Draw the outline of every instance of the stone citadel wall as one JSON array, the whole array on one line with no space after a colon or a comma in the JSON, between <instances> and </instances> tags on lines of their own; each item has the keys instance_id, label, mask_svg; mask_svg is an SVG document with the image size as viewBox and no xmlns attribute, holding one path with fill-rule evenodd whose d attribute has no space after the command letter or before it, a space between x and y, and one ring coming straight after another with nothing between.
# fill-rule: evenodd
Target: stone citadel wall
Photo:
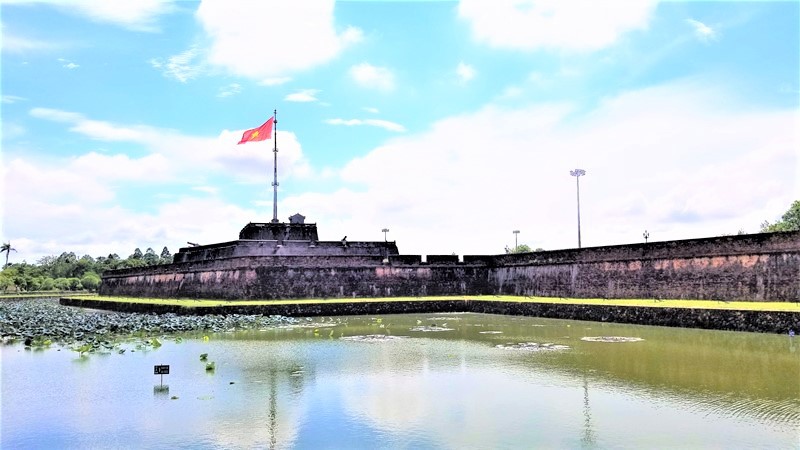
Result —
<instances>
[{"instance_id":1,"label":"stone citadel wall","mask_svg":"<svg viewBox=\"0 0 800 450\"><path fill-rule=\"evenodd\" d=\"M310 256L237 256L235 251L215 259L181 262L169 265L111 271L104 274L100 290L101 295L173 298L270 299L512 294L516 295L591 298L649 298L784 301L800 301L800 232L783 232L537 252L514 255L465 255L461 262L456 255L428 255L425 262L417 255L391 255L387 256L331 254Z\"/></svg>"},{"instance_id":2,"label":"stone citadel wall","mask_svg":"<svg viewBox=\"0 0 800 450\"><path fill-rule=\"evenodd\" d=\"M398 255L398 250L395 242L347 242L346 246L339 242L286 240L282 241L272 240L239 240L202 246L181 248L179 252L175 254L174 259L176 263L204 261L238 257L315 256L319 255L336 256L358 256L362 255L379 256Z\"/></svg>"}]
</instances>

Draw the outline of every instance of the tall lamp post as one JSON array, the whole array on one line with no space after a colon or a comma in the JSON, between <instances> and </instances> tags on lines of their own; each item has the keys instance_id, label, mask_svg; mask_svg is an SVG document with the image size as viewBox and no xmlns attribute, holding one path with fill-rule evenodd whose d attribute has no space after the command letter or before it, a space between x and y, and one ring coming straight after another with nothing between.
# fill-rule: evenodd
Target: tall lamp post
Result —
<instances>
[{"instance_id":1,"label":"tall lamp post","mask_svg":"<svg viewBox=\"0 0 800 450\"><path fill-rule=\"evenodd\" d=\"M384 233L385 237L385 242L388 242L387 235L387 234L390 230L387 228L383 228L381 231Z\"/></svg>"},{"instance_id":2,"label":"tall lamp post","mask_svg":"<svg viewBox=\"0 0 800 450\"><path fill-rule=\"evenodd\" d=\"M513 234L515 235L515 253L518 249L518 234L521 232L518 230L513 230Z\"/></svg>"},{"instance_id":3,"label":"tall lamp post","mask_svg":"<svg viewBox=\"0 0 800 450\"><path fill-rule=\"evenodd\" d=\"M579 178L585 175L586 171L582 169L576 169L570 171L570 175L576 177L577 197L577 208L578 230L578 248L581 248L581 239L580 216L580 199Z\"/></svg>"}]
</instances>

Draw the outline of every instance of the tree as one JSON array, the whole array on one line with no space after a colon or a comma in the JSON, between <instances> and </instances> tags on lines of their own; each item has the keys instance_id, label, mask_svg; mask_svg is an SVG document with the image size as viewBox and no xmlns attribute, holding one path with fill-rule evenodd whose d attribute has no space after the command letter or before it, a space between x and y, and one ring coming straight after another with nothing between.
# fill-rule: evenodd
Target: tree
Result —
<instances>
[{"instance_id":1,"label":"tree","mask_svg":"<svg viewBox=\"0 0 800 450\"><path fill-rule=\"evenodd\" d=\"M14 252L18 251L12 247L10 242L6 242L8 243L2 243L2 245L0 245L0 253L6 252L6 259L5 266L8 266L8 262L10 251L16 251Z\"/></svg>"},{"instance_id":2,"label":"tree","mask_svg":"<svg viewBox=\"0 0 800 450\"><path fill-rule=\"evenodd\" d=\"M129 256L129 259L142 259L143 255L140 249L137 247L132 255Z\"/></svg>"},{"instance_id":3,"label":"tree","mask_svg":"<svg viewBox=\"0 0 800 450\"><path fill-rule=\"evenodd\" d=\"M56 262L57 258L56 257L51 255L52 256L45 256L39 259L36 263L38 265L43 268L43 269L48 271L52 269L52 268Z\"/></svg>"},{"instance_id":4,"label":"tree","mask_svg":"<svg viewBox=\"0 0 800 450\"><path fill-rule=\"evenodd\" d=\"M159 263L159 257L151 247L148 247L144 255L143 254L143 259L148 266L151 265L155 265Z\"/></svg>"},{"instance_id":5,"label":"tree","mask_svg":"<svg viewBox=\"0 0 800 450\"><path fill-rule=\"evenodd\" d=\"M122 261L119 255L115 253L108 255L102 263L102 267L100 268L100 272L111 269L116 269L120 267Z\"/></svg>"},{"instance_id":6,"label":"tree","mask_svg":"<svg viewBox=\"0 0 800 450\"><path fill-rule=\"evenodd\" d=\"M170 252L166 246L162 249L160 256L161 261L159 262L162 264L171 264L173 260L173 258Z\"/></svg>"},{"instance_id":7,"label":"tree","mask_svg":"<svg viewBox=\"0 0 800 450\"><path fill-rule=\"evenodd\" d=\"M14 286L13 278L3 274L4 275L0 275L0 291L4 292L8 290Z\"/></svg>"},{"instance_id":8,"label":"tree","mask_svg":"<svg viewBox=\"0 0 800 450\"><path fill-rule=\"evenodd\" d=\"M83 255L80 259L76 261L76 266L72 274L76 277L82 277L84 274L93 270L95 265L95 259L88 255Z\"/></svg>"},{"instance_id":9,"label":"tree","mask_svg":"<svg viewBox=\"0 0 800 450\"><path fill-rule=\"evenodd\" d=\"M52 268L52 272L51 276L54 278L69 278L75 276L77 259L75 253L71 252L62 252L55 261Z\"/></svg>"},{"instance_id":10,"label":"tree","mask_svg":"<svg viewBox=\"0 0 800 450\"><path fill-rule=\"evenodd\" d=\"M781 219L774 223L770 224L769 221L764 221L761 225L761 232L795 231L800 230L800 200L795 200L787 211L782 217Z\"/></svg>"},{"instance_id":11,"label":"tree","mask_svg":"<svg viewBox=\"0 0 800 450\"><path fill-rule=\"evenodd\" d=\"M514 248L512 248L506 247L505 251L509 254L527 253L532 252L531 248L526 244L520 244L522 245L518 245Z\"/></svg>"},{"instance_id":12,"label":"tree","mask_svg":"<svg viewBox=\"0 0 800 450\"><path fill-rule=\"evenodd\" d=\"M40 288L42 290L53 290L55 286L54 283L54 279L48 277L44 278L44 279Z\"/></svg>"},{"instance_id":13,"label":"tree","mask_svg":"<svg viewBox=\"0 0 800 450\"><path fill-rule=\"evenodd\" d=\"M101 282L101 278L97 273L93 272L88 272L79 280L83 288L94 291L98 288Z\"/></svg>"},{"instance_id":14,"label":"tree","mask_svg":"<svg viewBox=\"0 0 800 450\"><path fill-rule=\"evenodd\" d=\"M58 278L54 280L54 287L58 290L64 291L69 289L70 284L68 279L66 278Z\"/></svg>"}]
</instances>

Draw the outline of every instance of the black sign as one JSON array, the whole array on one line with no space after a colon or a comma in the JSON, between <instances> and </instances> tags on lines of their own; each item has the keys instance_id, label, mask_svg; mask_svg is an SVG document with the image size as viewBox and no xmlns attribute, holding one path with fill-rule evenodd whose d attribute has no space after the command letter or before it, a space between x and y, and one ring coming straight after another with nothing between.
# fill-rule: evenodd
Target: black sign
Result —
<instances>
[{"instance_id":1,"label":"black sign","mask_svg":"<svg viewBox=\"0 0 800 450\"><path fill-rule=\"evenodd\" d=\"M160 375L169 374L169 365L155 365L154 368L154 374L156 375Z\"/></svg>"}]
</instances>

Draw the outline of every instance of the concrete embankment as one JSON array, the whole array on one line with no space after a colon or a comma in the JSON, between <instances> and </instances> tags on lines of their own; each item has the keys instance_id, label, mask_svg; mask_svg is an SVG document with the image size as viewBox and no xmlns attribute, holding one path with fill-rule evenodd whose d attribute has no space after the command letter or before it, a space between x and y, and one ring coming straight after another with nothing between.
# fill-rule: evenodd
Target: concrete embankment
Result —
<instances>
[{"instance_id":1,"label":"concrete embankment","mask_svg":"<svg viewBox=\"0 0 800 450\"><path fill-rule=\"evenodd\" d=\"M761 311L718 309L579 304L471 299L431 300L387 300L346 302L335 300L326 301L243 305L190 306L162 303L130 302L72 298L61 298L62 305L127 312L191 315L218 314L247 314L278 315L296 317L311 316L364 315L413 313L468 312L511 315L662 326L785 334L791 330L800 331L800 312L788 311Z\"/></svg>"}]
</instances>

